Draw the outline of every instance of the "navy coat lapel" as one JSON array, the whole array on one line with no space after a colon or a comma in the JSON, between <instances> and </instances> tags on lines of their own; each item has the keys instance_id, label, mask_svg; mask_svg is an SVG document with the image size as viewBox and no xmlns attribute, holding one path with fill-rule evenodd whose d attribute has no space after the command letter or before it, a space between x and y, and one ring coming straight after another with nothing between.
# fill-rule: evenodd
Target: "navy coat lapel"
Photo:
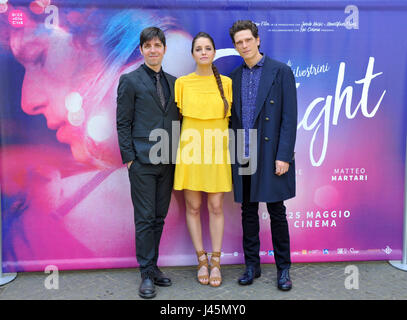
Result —
<instances>
[{"instance_id":1,"label":"navy coat lapel","mask_svg":"<svg viewBox=\"0 0 407 320\"><path fill-rule=\"evenodd\" d=\"M272 61L266 56L262 69L256 100L256 106L254 118L255 122L264 104L265 99L266 99L269 92L274 81L278 69L273 67Z\"/></svg>"},{"instance_id":2,"label":"navy coat lapel","mask_svg":"<svg viewBox=\"0 0 407 320\"><path fill-rule=\"evenodd\" d=\"M243 65L241 65L236 71L232 80L233 80L233 89L234 93L233 98L234 100L235 110L237 117L241 124L241 112L242 108L241 91L241 87L242 75Z\"/></svg>"}]
</instances>

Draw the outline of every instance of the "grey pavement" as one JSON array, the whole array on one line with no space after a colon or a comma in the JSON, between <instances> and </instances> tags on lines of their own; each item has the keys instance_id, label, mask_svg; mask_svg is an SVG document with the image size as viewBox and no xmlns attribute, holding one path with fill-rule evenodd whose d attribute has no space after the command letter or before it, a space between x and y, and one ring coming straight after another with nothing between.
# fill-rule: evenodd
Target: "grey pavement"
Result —
<instances>
[{"instance_id":1,"label":"grey pavement","mask_svg":"<svg viewBox=\"0 0 407 320\"><path fill-rule=\"evenodd\" d=\"M305 263L297 263L293 264L290 272L294 287L288 292L281 292L276 287L276 268L274 264L262 264L262 277L255 280L251 286L239 286L237 280L243 271L243 265L222 265L223 284L217 288L200 285L196 279L196 266L172 267L164 267L160 269L171 278L173 283L171 287L157 287L158 294L154 300L332 300L407 300L407 272L395 268L386 261L353 261L351 262ZM0 287L0 300L143 300L138 295L138 287L141 281L139 271L136 267L135 269L115 269L64 271L58 272L58 289L47 289L46 284L50 281L49 274L38 272L18 273L17 278L11 282Z\"/></svg>"}]
</instances>

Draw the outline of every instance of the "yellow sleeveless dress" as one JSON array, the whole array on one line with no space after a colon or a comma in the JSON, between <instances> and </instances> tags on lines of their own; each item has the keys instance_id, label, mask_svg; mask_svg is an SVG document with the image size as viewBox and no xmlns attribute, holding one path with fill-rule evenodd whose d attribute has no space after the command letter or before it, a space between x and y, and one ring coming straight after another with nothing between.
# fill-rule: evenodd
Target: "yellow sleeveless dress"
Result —
<instances>
[{"instance_id":1,"label":"yellow sleeveless dress","mask_svg":"<svg viewBox=\"0 0 407 320\"><path fill-rule=\"evenodd\" d=\"M214 76L200 76L195 73L191 74L178 78L175 83L175 101L183 116L180 139L178 147L174 180L174 190L181 190L186 189L196 191L202 191L210 193L221 192L228 192L232 190L232 183L230 157L228 145L228 124L231 113L230 108L232 101L232 80L228 77L220 75L225 95L230 107L225 118L224 115L224 105Z\"/></svg>"}]
</instances>

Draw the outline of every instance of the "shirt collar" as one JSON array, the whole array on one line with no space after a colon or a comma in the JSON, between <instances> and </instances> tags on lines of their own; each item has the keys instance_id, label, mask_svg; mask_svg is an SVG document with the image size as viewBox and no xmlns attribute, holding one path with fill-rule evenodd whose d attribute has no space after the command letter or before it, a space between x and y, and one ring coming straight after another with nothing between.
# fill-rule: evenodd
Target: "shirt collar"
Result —
<instances>
[{"instance_id":1,"label":"shirt collar","mask_svg":"<svg viewBox=\"0 0 407 320\"><path fill-rule=\"evenodd\" d=\"M155 72L154 70L149 67L144 63L143 62L143 67L146 71L151 77L156 77L154 76L158 73L162 76L163 75L163 71L162 66L159 72Z\"/></svg>"},{"instance_id":2,"label":"shirt collar","mask_svg":"<svg viewBox=\"0 0 407 320\"><path fill-rule=\"evenodd\" d=\"M258 67L262 67L264 65L265 57L266 57L265 54L261 53L262 54L262 58L251 68ZM248 69L250 69L246 63L244 63L244 67Z\"/></svg>"}]
</instances>

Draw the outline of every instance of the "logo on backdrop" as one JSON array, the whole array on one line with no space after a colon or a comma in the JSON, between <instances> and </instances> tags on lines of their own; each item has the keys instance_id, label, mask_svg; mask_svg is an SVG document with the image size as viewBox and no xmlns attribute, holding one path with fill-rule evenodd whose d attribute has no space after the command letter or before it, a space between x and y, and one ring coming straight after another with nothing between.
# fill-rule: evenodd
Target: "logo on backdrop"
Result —
<instances>
[{"instance_id":1,"label":"logo on backdrop","mask_svg":"<svg viewBox=\"0 0 407 320\"><path fill-rule=\"evenodd\" d=\"M51 4L51 0L35 0L30 3L29 7L32 12L37 15L46 14L44 22L45 28L50 29L54 29L58 28L59 24L59 14L58 7ZM16 28L23 27L25 23L26 17L24 12L20 10L16 9L17 10L10 10L8 16L10 25ZM0 0L0 13L5 13L9 10L8 0Z\"/></svg>"},{"instance_id":2,"label":"logo on backdrop","mask_svg":"<svg viewBox=\"0 0 407 320\"><path fill-rule=\"evenodd\" d=\"M375 58L370 56L364 78L354 81L356 85L362 85L362 91L360 99L355 107L352 102L353 98L353 86L342 87L344 81L346 64L345 62L340 62L334 94L315 98L308 106L302 119L299 123L297 129L302 128L307 131L313 131L313 133L309 148L309 157L313 166L321 166L325 159L328 148L330 125L338 126L340 113L345 113L346 118L350 120L355 118L358 113L362 113L365 118L374 118L380 107L387 90L383 90L381 96L378 101L369 101L369 90L375 78L383 74L383 72L373 73ZM315 146L319 144L317 140L317 135L322 127L322 150L318 152L314 150Z\"/></svg>"},{"instance_id":3,"label":"logo on backdrop","mask_svg":"<svg viewBox=\"0 0 407 320\"><path fill-rule=\"evenodd\" d=\"M318 21L314 20L291 22L287 23L281 22L266 21L268 20L255 21L255 23L259 28L263 28L268 32L299 32L303 33L328 32L332 33L332 32L344 30L359 30L359 11L357 6L353 5L349 5L345 7L343 12L338 20L329 21ZM343 20L343 14L346 14L345 19Z\"/></svg>"}]
</instances>

